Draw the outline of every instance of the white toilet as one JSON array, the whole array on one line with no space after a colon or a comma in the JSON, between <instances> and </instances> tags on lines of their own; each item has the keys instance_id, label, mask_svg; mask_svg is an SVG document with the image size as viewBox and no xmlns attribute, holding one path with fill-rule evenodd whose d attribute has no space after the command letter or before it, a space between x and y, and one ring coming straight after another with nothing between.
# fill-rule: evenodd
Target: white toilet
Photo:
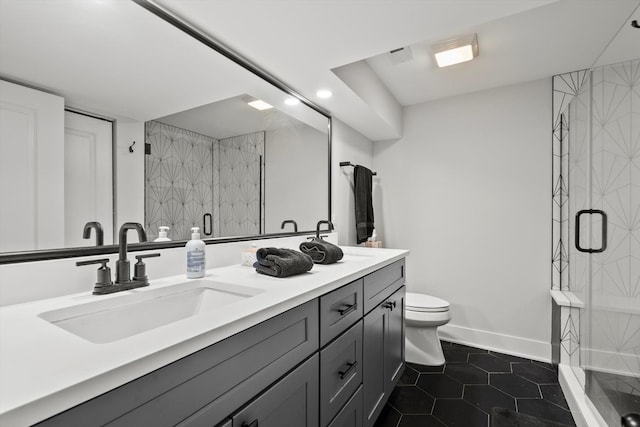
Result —
<instances>
[{"instance_id":1,"label":"white toilet","mask_svg":"<svg viewBox=\"0 0 640 427\"><path fill-rule=\"evenodd\" d=\"M436 329L450 321L449 303L443 299L418 293L406 293L405 304L405 358L407 362L434 366L444 364L445 360L441 344Z\"/></svg>"}]
</instances>

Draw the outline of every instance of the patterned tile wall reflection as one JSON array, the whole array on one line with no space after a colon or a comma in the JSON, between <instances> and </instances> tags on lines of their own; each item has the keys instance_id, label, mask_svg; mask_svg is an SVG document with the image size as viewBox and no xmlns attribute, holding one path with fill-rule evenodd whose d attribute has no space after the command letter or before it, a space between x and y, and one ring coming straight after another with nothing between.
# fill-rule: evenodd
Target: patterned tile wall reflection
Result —
<instances>
[{"instance_id":1,"label":"patterned tile wall reflection","mask_svg":"<svg viewBox=\"0 0 640 427\"><path fill-rule=\"evenodd\" d=\"M203 227L203 214L213 212L213 147L217 140L210 137L155 121L145 123L145 141L151 145L151 154L145 156L146 199L145 204L145 226L149 240L154 240L158 234L158 226L170 226L169 236L172 240L189 239L191 234L190 229L194 226Z\"/></svg>"},{"instance_id":2,"label":"patterned tile wall reflection","mask_svg":"<svg viewBox=\"0 0 640 427\"><path fill-rule=\"evenodd\" d=\"M174 240L190 239L190 228L198 225L204 238L204 214L211 214L211 237L234 236L259 234L263 230L264 208L263 185L265 131L223 139L218 139L155 121L150 121L145 124L145 139L151 146L151 154L145 157L146 178L145 225L149 240L156 239L160 225L170 227L169 237Z\"/></svg>"}]
</instances>

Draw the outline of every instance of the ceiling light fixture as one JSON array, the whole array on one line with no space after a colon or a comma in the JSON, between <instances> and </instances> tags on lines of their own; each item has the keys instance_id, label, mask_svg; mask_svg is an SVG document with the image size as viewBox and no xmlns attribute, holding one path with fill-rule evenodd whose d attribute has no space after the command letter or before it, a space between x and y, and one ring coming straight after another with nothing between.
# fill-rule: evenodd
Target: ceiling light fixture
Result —
<instances>
[{"instance_id":1,"label":"ceiling light fixture","mask_svg":"<svg viewBox=\"0 0 640 427\"><path fill-rule=\"evenodd\" d=\"M273 108L273 106L263 101L258 99L250 102L248 102L248 105L258 110L264 110L268 109Z\"/></svg>"},{"instance_id":2,"label":"ceiling light fixture","mask_svg":"<svg viewBox=\"0 0 640 427\"><path fill-rule=\"evenodd\" d=\"M323 98L324 99L329 98L332 96L332 92L329 90L318 90L316 94L319 98Z\"/></svg>"},{"instance_id":3,"label":"ceiling light fixture","mask_svg":"<svg viewBox=\"0 0 640 427\"><path fill-rule=\"evenodd\" d=\"M289 97L284 101L286 105L293 106L300 104L300 100L297 98L293 97Z\"/></svg>"},{"instance_id":4,"label":"ceiling light fixture","mask_svg":"<svg viewBox=\"0 0 640 427\"><path fill-rule=\"evenodd\" d=\"M478 45L477 34L471 34L473 35L464 36L451 39L433 45L432 48L438 67L444 67L460 63L469 61L478 56L479 52Z\"/></svg>"}]
</instances>

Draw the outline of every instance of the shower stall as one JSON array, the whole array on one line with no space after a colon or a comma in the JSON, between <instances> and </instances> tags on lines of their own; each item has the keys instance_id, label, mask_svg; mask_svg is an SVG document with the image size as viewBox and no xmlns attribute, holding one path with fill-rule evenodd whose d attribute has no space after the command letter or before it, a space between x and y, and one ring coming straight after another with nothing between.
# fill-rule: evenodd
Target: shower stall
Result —
<instances>
[{"instance_id":1,"label":"shower stall","mask_svg":"<svg viewBox=\"0 0 640 427\"><path fill-rule=\"evenodd\" d=\"M620 426L622 416L640 413L640 60L636 59L555 76L553 84L554 112L553 144L554 158L553 286L556 351L562 385L578 424Z\"/></svg>"}]
</instances>

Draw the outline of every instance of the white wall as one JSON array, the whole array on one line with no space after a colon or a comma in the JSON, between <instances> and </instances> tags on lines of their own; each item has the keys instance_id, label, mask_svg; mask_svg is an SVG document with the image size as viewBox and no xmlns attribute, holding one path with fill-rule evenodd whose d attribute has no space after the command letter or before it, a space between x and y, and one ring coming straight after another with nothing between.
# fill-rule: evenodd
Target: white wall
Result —
<instances>
[{"instance_id":1,"label":"white wall","mask_svg":"<svg viewBox=\"0 0 640 427\"><path fill-rule=\"evenodd\" d=\"M356 235L353 184L353 167L339 167L340 161L349 161L354 164L358 164L372 169L373 157L373 145L371 141L344 123L334 118L332 122L332 154L331 163L332 185L332 221L338 232L340 245L356 246ZM374 196L378 180L374 176ZM374 211L374 216L377 225L378 212Z\"/></svg>"},{"instance_id":2,"label":"white wall","mask_svg":"<svg viewBox=\"0 0 640 427\"><path fill-rule=\"evenodd\" d=\"M123 222L137 222L144 225L145 182L144 169L145 156L144 151L144 123L131 121L127 119L118 118L116 122L116 184L115 211L117 215L113 225L116 234ZM130 233L128 237L129 241L136 242L138 237L134 233ZM135 140L134 152L130 153L129 148ZM117 243L117 234L113 241Z\"/></svg>"},{"instance_id":3,"label":"white wall","mask_svg":"<svg viewBox=\"0 0 640 427\"><path fill-rule=\"evenodd\" d=\"M551 306L549 293L551 268L550 246L551 242L551 78L474 93L405 108L403 137L395 141L374 143L374 164L380 184L373 190L377 232L387 247L404 248L411 250L407 263L407 289L442 297L451 302L451 324L441 328L441 337L540 359L550 359Z\"/></svg>"},{"instance_id":4,"label":"white wall","mask_svg":"<svg viewBox=\"0 0 640 427\"><path fill-rule=\"evenodd\" d=\"M288 219L296 220L299 231L314 230L318 221L328 219L327 163L327 134L305 125L284 127L272 130L266 132L265 157L265 233L280 233L282 221ZM293 231L293 225L285 225L285 231Z\"/></svg>"}]
</instances>

